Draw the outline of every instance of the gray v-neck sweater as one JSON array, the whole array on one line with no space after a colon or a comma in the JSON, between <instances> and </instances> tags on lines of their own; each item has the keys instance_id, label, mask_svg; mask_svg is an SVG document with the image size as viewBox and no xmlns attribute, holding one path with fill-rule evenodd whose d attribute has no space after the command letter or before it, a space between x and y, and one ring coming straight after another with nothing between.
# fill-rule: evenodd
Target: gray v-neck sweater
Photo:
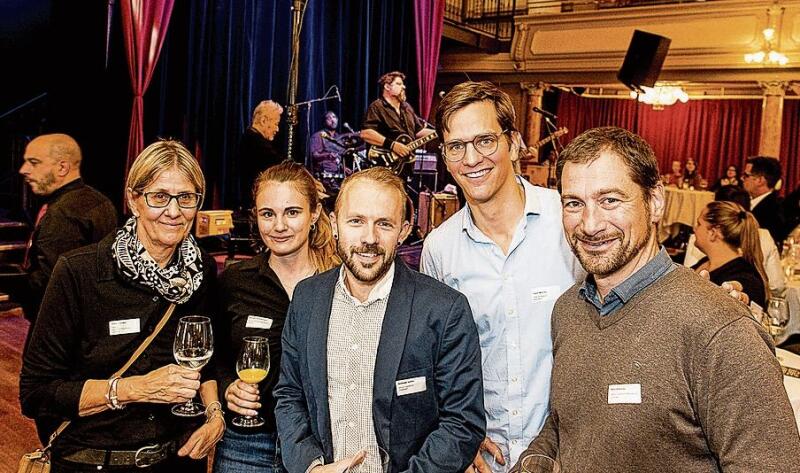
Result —
<instances>
[{"instance_id":1,"label":"gray v-neck sweater","mask_svg":"<svg viewBox=\"0 0 800 473\"><path fill-rule=\"evenodd\" d=\"M600 318L596 308L580 297L575 285L557 301L553 315L554 366L551 393L551 413L540 435L528 450L553 454L557 448L563 471L571 473L588 472L800 472L800 438L783 384L781 370L774 356L771 339L749 315L748 310L717 287L681 266L650 285L613 314Z\"/></svg>"}]
</instances>

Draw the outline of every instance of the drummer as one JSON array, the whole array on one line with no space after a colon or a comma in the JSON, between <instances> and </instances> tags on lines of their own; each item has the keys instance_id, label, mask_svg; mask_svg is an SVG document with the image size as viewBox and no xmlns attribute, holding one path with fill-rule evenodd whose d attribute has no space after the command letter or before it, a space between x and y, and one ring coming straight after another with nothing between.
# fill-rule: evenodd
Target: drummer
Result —
<instances>
[{"instance_id":1,"label":"drummer","mask_svg":"<svg viewBox=\"0 0 800 473\"><path fill-rule=\"evenodd\" d=\"M337 190L344 176L345 171L341 158L342 154L345 150L344 144L339 141L339 136L337 132L338 120L337 115L332 111L327 111L324 116L324 125L322 129L314 133L311 138L309 147L312 160L312 170L314 175L319 179L329 188L328 183L323 181L337 180L336 188Z\"/></svg>"}]
</instances>

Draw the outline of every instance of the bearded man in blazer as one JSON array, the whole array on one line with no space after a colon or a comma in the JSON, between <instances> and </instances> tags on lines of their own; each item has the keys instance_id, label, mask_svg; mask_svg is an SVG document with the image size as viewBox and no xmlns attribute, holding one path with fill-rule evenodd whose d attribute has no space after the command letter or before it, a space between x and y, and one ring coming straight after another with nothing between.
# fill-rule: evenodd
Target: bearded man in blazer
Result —
<instances>
[{"instance_id":1,"label":"bearded man in blazer","mask_svg":"<svg viewBox=\"0 0 800 473\"><path fill-rule=\"evenodd\" d=\"M431 278L409 269L396 255L396 248L410 233L408 197L401 180L386 168L374 168L348 176L342 185L331 220L337 250L344 263L340 267L300 282L294 292L282 338L283 349L280 378L275 390L277 424L284 465L290 473L317 473L344 472L348 466L363 462L361 471L381 473L381 455L388 458L391 472L440 473L464 472L485 436L485 420L479 339L467 300L462 294Z\"/></svg>"}]
</instances>

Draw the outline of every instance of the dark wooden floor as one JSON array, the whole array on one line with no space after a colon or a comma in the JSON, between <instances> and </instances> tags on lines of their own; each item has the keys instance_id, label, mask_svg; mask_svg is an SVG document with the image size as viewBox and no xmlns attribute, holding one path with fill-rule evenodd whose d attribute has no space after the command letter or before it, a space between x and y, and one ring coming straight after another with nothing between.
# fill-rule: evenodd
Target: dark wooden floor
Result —
<instances>
[{"instance_id":1,"label":"dark wooden floor","mask_svg":"<svg viewBox=\"0 0 800 473\"><path fill-rule=\"evenodd\" d=\"M12 473L17 472L19 460L23 453L30 451L39 446L33 422L22 416L19 405L18 394L18 379L21 366L21 353L29 323L18 314L14 315L0 314L0 473Z\"/></svg>"}]
</instances>

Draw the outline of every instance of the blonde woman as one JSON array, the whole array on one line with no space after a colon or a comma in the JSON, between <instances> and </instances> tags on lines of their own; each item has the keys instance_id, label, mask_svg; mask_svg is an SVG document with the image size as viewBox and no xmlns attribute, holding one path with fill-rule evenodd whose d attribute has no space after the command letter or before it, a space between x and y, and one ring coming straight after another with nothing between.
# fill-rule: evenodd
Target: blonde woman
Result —
<instances>
[{"instance_id":1,"label":"blonde woman","mask_svg":"<svg viewBox=\"0 0 800 473\"><path fill-rule=\"evenodd\" d=\"M768 283L763 263L763 259L758 232L758 224L752 214L734 202L722 201L714 201L709 203L698 218L694 228L696 238L695 245L707 256L691 267L697 271L705 270L709 271L711 281L719 285L726 281L739 281L750 300L758 304L763 308L766 304Z\"/></svg>"},{"instance_id":2,"label":"blonde woman","mask_svg":"<svg viewBox=\"0 0 800 473\"><path fill-rule=\"evenodd\" d=\"M227 344L219 350L218 370L220 393L230 413L264 417L264 426L241 428L231 425L216 451L214 471L222 473L255 472L274 473L283 472L276 431L272 390L278 378L281 350L281 332L294 288L301 280L341 264L336 252L329 219L322 210L319 185L303 166L288 161L268 168L258 176L253 187L254 212L260 236L268 251L250 260L230 266L221 277L222 326L221 343ZM271 358L271 368L266 379L257 385L248 384L238 379L235 370L235 359L241 347L243 336L267 336Z\"/></svg>"}]
</instances>

